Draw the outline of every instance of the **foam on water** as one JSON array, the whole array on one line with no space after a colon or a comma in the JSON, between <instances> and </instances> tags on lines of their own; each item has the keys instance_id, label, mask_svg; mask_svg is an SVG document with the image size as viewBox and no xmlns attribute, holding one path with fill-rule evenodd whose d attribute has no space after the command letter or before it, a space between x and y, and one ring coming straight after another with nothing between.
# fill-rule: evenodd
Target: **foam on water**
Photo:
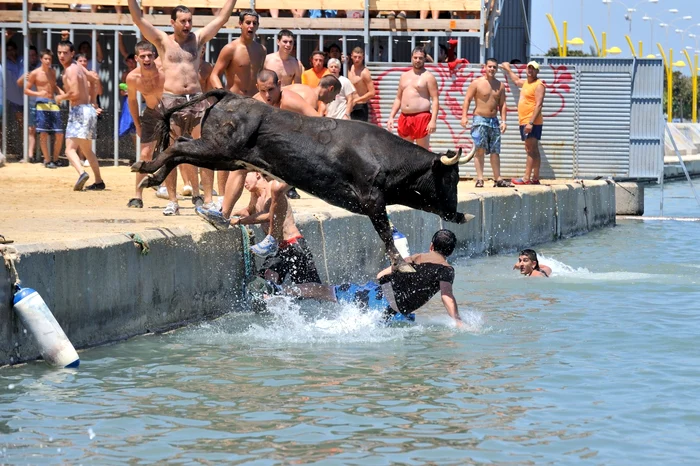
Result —
<instances>
[{"instance_id":1,"label":"foam on water","mask_svg":"<svg viewBox=\"0 0 700 466\"><path fill-rule=\"evenodd\" d=\"M584 267L575 268L568 265L551 257L546 256L542 254L537 254L540 262L552 268L552 278L578 279L589 280L620 281L647 280L659 276L654 274L635 272L622 271L608 272L593 272Z\"/></svg>"}]
</instances>

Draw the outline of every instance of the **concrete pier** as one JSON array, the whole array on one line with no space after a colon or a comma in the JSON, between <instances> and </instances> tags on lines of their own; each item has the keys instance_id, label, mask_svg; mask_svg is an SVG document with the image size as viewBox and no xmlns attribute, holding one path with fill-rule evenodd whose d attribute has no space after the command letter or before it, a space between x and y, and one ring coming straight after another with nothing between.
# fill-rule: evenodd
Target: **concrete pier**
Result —
<instances>
[{"instance_id":1,"label":"concrete pier","mask_svg":"<svg viewBox=\"0 0 700 466\"><path fill-rule=\"evenodd\" d=\"M16 266L23 285L38 290L75 347L79 349L125 339L135 335L165 330L239 310L247 310L243 294L244 268L241 230L217 231L194 216L190 206L179 218L164 217L159 213L166 201L158 200L149 192L146 204L160 203L157 208L137 210L124 208L134 179L124 167L104 170L103 176L113 193L72 193L66 184L63 195L79 200L98 199L105 208L83 213L103 220L90 218L86 229L79 210L75 212L73 221L63 226L63 233L52 231L52 240L36 231L37 211L18 219L28 209L18 208L13 211L13 218L0 220L0 233L15 240L12 246L20 258ZM615 185L607 181L553 181L541 186L527 186L510 189L474 189L472 180L460 183L460 210L476 217L465 225L444 224L436 215L395 206L390 211L392 222L407 236L412 251L422 251L427 247L434 231L443 226L454 230L459 240L457 255L496 254L576 235L615 224ZM368 279L387 264L380 241L368 219L331 206L302 193L304 199L293 203L297 223L311 248L322 279L329 282ZM12 311L12 291L8 269L0 267L0 366L36 359L38 351ZM146 256L128 232L137 232L151 250ZM0 172L0 183L13 183ZM140 219L138 224L125 222L130 218ZM127 181L116 182L118 169L119 175Z\"/></svg>"}]
</instances>

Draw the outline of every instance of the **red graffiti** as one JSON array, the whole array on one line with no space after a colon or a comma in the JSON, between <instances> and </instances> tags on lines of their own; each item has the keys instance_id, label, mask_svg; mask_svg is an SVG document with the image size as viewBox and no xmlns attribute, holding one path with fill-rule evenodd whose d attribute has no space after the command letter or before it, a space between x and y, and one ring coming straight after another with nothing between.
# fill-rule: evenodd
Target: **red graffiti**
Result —
<instances>
[{"instance_id":1,"label":"red graffiti","mask_svg":"<svg viewBox=\"0 0 700 466\"><path fill-rule=\"evenodd\" d=\"M441 103L438 117L439 125L446 127L450 135L452 146L469 150L473 144L470 135L470 127L462 128L460 124L462 113L462 108L467 88L473 80L483 75L483 69L479 69L466 63L459 63L451 67L446 64L427 64L425 68L436 76ZM412 68L408 66L391 68L374 78L376 96L370 101L371 115L371 122L385 128L388 115L386 109L383 113L380 103L380 98L385 94L392 103L396 95L396 86L401 75ZM555 111L551 111L542 115L546 118L553 118L559 115L566 106L565 94L570 94L573 77L566 66L549 66L555 76L551 84L543 80L546 87L548 99L554 96L560 104ZM521 78L525 78L526 65L513 69ZM509 81L501 77L501 81L505 83L507 94L512 94ZM517 112L517 104L515 108L507 107L507 112ZM469 113L470 121L473 114Z\"/></svg>"}]
</instances>

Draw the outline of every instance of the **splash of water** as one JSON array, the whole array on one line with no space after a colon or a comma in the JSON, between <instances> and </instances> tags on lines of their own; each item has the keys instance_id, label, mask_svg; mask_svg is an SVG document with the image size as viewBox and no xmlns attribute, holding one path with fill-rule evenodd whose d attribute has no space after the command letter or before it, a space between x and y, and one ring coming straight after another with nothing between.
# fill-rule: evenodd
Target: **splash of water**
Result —
<instances>
[{"instance_id":1,"label":"splash of water","mask_svg":"<svg viewBox=\"0 0 700 466\"><path fill-rule=\"evenodd\" d=\"M621 271L611 272L593 272L584 267L576 268L570 266L556 259L538 253L538 258L541 263L551 267L553 277L557 277L572 278L588 280L621 281L641 280L652 278L656 275L646 273Z\"/></svg>"}]
</instances>

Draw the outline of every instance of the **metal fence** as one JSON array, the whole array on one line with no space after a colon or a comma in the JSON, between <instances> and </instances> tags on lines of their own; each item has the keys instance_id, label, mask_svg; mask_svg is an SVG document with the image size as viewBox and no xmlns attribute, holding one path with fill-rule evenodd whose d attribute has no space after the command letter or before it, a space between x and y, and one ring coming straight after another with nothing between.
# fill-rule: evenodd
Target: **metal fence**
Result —
<instances>
[{"instance_id":1,"label":"metal fence","mask_svg":"<svg viewBox=\"0 0 700 466\"><path fill-rule=\"evenodd\" d=\"M621 60L615 63L560 64L550 60L548 64L543 64L539 75L546 85L546 95L543 109L544 127L541 143L542 158L541 177L546 178L592 178L597 176L620 178L657 178L663 167L663 127L661 123L662 65L659 60ZM435 75L438 82L440 105L437 131L431 138L431 149L438 152L460 147L471 150L470 128L460 127L462 107L467 88L474 79L482 75L481 65L458 65L453 71L445 64L430 64L425 67ZM517 108L520 89L500 75L506 84L508 129L503 137L501 155L501 173L507 177L521 176L524 171L526 157L518 129ZM369 63L378 93L371 103L372 122L385 126L395 97L400 75L410 69L410 64ZM474 164L466 164L459 169L462 176L475 177ZM525 79L525 68L523 64L519 69L520 76ZM486 163L486 176L492 176L490 164Z\"/></svg>"}]
</instances>

